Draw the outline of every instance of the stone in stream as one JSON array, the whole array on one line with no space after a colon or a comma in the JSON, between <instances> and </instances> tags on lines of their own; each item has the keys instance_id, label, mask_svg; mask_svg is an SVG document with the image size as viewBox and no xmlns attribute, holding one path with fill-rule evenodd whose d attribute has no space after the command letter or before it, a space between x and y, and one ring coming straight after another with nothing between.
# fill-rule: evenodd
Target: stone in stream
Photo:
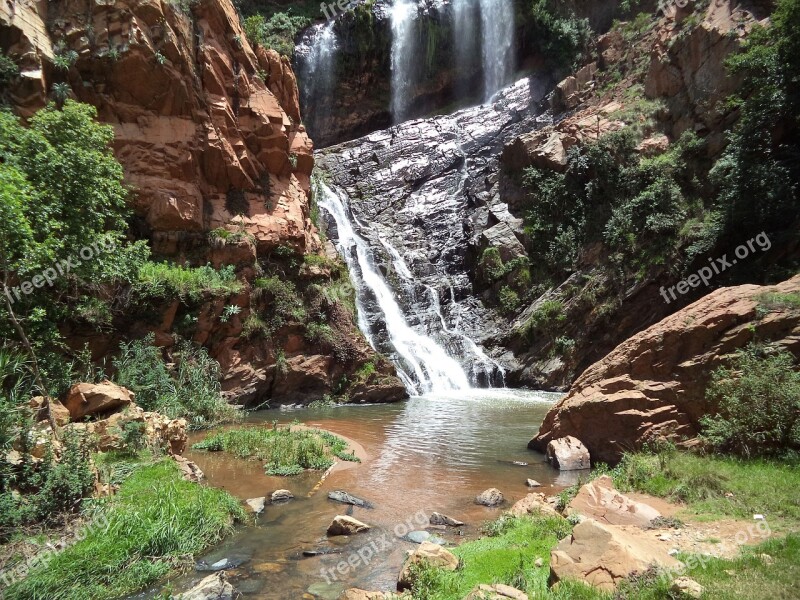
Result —
<instances>
[{"instance_id":1,"label":"stone in stream","mask_svg":"<svg viewBox=\"0 0 800 600\"><path fill-rule=\"evenodd\" d=\"M246 500L245 503L250 510L257 515L263 512L265 508L266 501L266 497L260 497L256 498L251 498Z\"/></svg>"},{"instance_id":2,"label":"stone in stream","mask_svg":"<svg viewBox=\"0 0 800 600\"><path fill-rule=\"evenodd\" d=\"M204 560L201 560L196 563L195 568L198 572L211 571L221 571L235 568L247 562L247 559L243 558L223 558L213 563L209 563Z\"/></svg>"},{"instance_id":3,"label":"stone in stream","mask_svg":"<svg viewBox=\"0 0 800 600\"><path fill-rule=\"evenodd\" d=\"M327 536L352 535L371 529L369 525L363 523L352 517L344 515L337 515L327 529Z\"/></svg>"},{"instance_id":4,"label":"stone in stream","mask_svg":"<svg viewBox=\"0 0 800 600\"><path fill-rule=\"evenodd\" d=\"M533 479L527 479L525 484L529 487L540 487L543 485L537 481Z\"/></svg>"},{"instance_id":5,"label":"stone in stream","mask_svg":"<svg viewBox=\"0 0 800 600\"><path fill-rule=\"evenodd\" d=\"M218 573L206 577L193 587L187 591L177 596L177 600L232 600L239 597L238 591L227 581L224 573Z\"/></svg>"},{"instance_id":6,"label":"stone in stream","mask_svg":"<svg viewBox=\"0 0 800 600\"><path fill-rule=\"evenodd\" d=\"M271 495L271 502L274 503L285 502L289 500L295 498L291 491L283 489L274 491Z\"/></svg>"},{"instance_id":7,"label":"stone in stream","mask_svg":"<svg viewBox=\"0 0 800 600\"><path fill-rule=\"evenodd\" d=\"M340 490L336 490L328 493L328 499L341 503L368 509L372 509L373 505L367 501Z\"/></svg>"},{"instance_id":8,"label":"stone in stream","mask_svg":"<svg viewBox=\"0 0 800 600\"><path fill-rule=\"evenodd\" d=\"M345 588L344 583L334 582L335 583L318 582L309 586L307 590L313 597L322 600L336 600L340 598Z\"/></svg>"},{"instance_id":9,"label":"stone in stream","mask_svg":"<svg viewBox=\"0 0 800 600\"><path fill-rule=\"evenodd\" d=\"M433 512L429 518L430 525L437 525L450 526L457 527L462 526L466 523L455 519L449 516L437 512Z\"/></svg>"},{"instance_id":10,"label":"stone in stream","mask_svg":"<svg viewBox=\"0 0 800 600\"><path fill-rule=\"evenodd\" d=\"M497 488L490 488L478 495L475 499L476 504L492 507L500 505L504 502L504 496Z\"/></svg>"},{"instance_id":11,"label":"stone in stream","mask_svg":"<svg viewBox=\"0 0 800 600\"><path fill-rule=\"evenodd\" d=\"M329 546L324 546L326 547L322 547L311 549L307 549L302 551L302 555L308 557L329 555L332 554L337 554L342 552L343 549Z\"/></svg>"},{"instance_id":12,"label":"stone in stream","mask_svg":"<svg viewBox=\"0 0 800 600\"><path fill-rule=\"evenodd\" d=\"M443 545L447 543L444 539L424 530L415 530L408 533L404 538L414 543L420 544L426 541L439 545Z\"/></svg>"},{"instance_id":13,"label":"stone in stream","mask_svg":"<svg viewBox=\"0 0 800 600\"><path fill-rule=\"evenodd\" d=\"M589 469L591 465L589 452L582 442L578 439L572 436L567 436L549 442L546 449L546 457L548 462L554 467L563 471Z\"/></svg>"}]
</instances>

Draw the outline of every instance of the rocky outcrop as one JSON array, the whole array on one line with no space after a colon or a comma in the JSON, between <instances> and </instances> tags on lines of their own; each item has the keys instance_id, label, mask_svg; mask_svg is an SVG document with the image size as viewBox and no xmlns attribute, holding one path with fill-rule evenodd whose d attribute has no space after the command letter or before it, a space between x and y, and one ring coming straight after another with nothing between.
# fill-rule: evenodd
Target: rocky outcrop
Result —
<instances>
[{"instance_id":1,"label":"rocky outcrop","mask_svg":"<svg viewBox=\"0 0 800 600\"><path fill-rule=\"evenodd\" d=\"M539 515L556 517L560 516L552 506L548 503L544 494L540 493L531 493L514 503L509 512L513 516Z\"/></svg>"},{"instance_id":2,"label":"rocky outcrop","mask_svg":"<svg viewBox=\"0 0 800 600\"><path fill-rule=\"evenodd\" d=\"M594 520L588 519L575 526L571 535L560 542L551 553L550 568L550 584L567 579L576 579L603 590L612 591L620 581L634 573L646 571L652 565L664 567L677 567L678 561L671 556L656 542L636 531L629 531L601 524Z\"/></svg>"},{"instance_id":3,"label":"rocky outcrop","mask_svg":"<svg viewBox=\"0 0 800 600\"><path fill-rule=\"evenodd\" d=\"M634 500L622 494L614 488L611 477L604 475L584 485L566 508L566 513L570 515L575 514L590 518L604 524L613 525L633 525L644 528L649 527L653 520L661 516L660 512L648 504Z\"/></svg>"},{"instance_id":4,"label":"rocky outcrop","mask_svg":"<svg viewBox=\"0 0 800 600\"><path fill-rule=\"evenodd\" d=\"M314 165L313 146L301 119L297 84L289 61L273 51L250 47L232 1L106 0L87 4L79 0L56 2L16 2L0 4L0 39L5 53L19 65L21 74L9 86L8 97L20 115L29 116L47 102L55 83L69 86L71 98L97 106L99 119L115 128L114 153L122 164L136 214L133 233L150 241L155 255L180 264L233 266L246 288L238 295L189 304L167 297L138 320L129 306L115 322L114 336L75 323L63 328L68 342L78 348L88 343L95 359L115 352L119 340L154 332L157 345L170 349L181 335L207 347L223 368L223 389L230 400L245 404L307 402L325 396L370 359L379 364L382 393L374 394L367 382L357 391L360 398L391 401L406 397L389 362L380 362L356 328L353 317L333 307L325 317L336 323L340 354L310 341L302 322L288 323L268 339L244 330L248 318L275 311L268 300L255 295L251 282L281 255L287 264L303 263L304 255L322 255L323 248L311 215L310 175ZM299 287L331 285L335 270L292 269L280 263L278 270ZM76 57L68 69L54 67L55 55ZM234 318L221 318L227 305L240 310ZM286 358L287 370L276 368L279 355ZM226 237L210 236L211 230L227 230ZM321 312L319 304L306 307L314 314Z\"/></svg>"},{"instance_id":5,"label":"rocky outcrop","mask_svg":"<svg viewBox=\"0 0 800 600\"><path fill-rule=\"evenodd\" d=\"M737 350L756 340L772 343L800 357L800 310L787 305L759 307L767 294L800 294L800 275L775 286L746 285L719 289L625 341L604 358L587 369L575 382L567 395L549 411L537 435L528 445L543 452L551 440L568 435L576 436L587 446L594 460L616 462L624 451L640 448L648 441L667 439L683 446L692 446L696 441L701 417L714 412L715 408L704 393L712 371L723 364Z\"/></svg>"},{"instance_id":6,"label":"rocky outcrop","mask_svg":"<svg viewBox=\"0 0 800 600\"><path fill-rule=\"evenodd\" d=\"M79 383L74 385L70 388L64 404L68 411L72 420L77 421L84 417L107 413L129 405L133 402L134 394L125 388L112 383L107 380L99 384Z\"/></svg>"}]
</instances>

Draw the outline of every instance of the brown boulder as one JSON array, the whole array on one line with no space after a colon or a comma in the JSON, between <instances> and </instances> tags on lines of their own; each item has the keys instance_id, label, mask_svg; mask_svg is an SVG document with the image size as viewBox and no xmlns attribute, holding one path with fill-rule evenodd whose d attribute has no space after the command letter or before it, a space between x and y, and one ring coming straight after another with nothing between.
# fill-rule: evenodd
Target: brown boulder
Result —
<instances>
[{"instance_id":1,"label":"brown boulder","mask_svg":"<svg viewBox=\"0 0 800 600\"><path fill-rule=\"evenodd\" d=\"M79 420L86 416L103 414L111 412L125 406L129 405L133 402L134 394L130 391L109 381L105 381L99 384L81 383L73 385L70 389L64 404L73 420Z\"/></svg>"},{"instance_id":2,"label":"brown boulder","mask_svg":"<svg viewBox=\"0 0 800 600\"><path fill-rule=\"evenodd\" d=\"M641 527L647 527L652 520L661 516L660 512L647 504L636 501L620 493L614 488L611 477L604 475L581 487L576 497L572 500L567 508L567 514L577 514L594 519L602 523L613 525L635 525Z\"/></svg>"},{"instance_id":3,"label":"brown boulder","mask_svg":"<svg viewBox=\"0 0 800 600\"><path fill-rule=\"evenodd\" d=\"M518 501L509 509L509 513L515 516L522 516L530 514L549 516L561 516L547 501L545 495L541 493L530 493Z\"/></svg>"},{"instance_id":4,"label":"brown boulder","mask_svg":"<svg viewBox=\"0 0 800 600\"><path fill-rule=\"evenodd\" d=\"M344 515L337 515L327 529L327 535L330 536L353 535L370 529L371 527L363 523L352 517Z\"/></svg>"},{"instance_id":5,"label":"brown boulder","mask_svg":"<svg viewBox=\"0 0 800 600\"><path fill-rule=\"evenodd\" d=\"M178 600L234 600L241 595L228 580L224 572L219 572L204 578L196 585L189 590L176 596Z\"/></svg>"},{"instance_id":6,"label":"brown boulder","mask_svg":"<svg viewBox=\"0 0 800 600\"><path fill-rule=\"evenodd\" d=\"M182 478L187 481L198 483L204 478L204 474L197 464L183 457L177 455L173 455L173 459L177 464L181 472Z\"/></svg>"},{"instance_id":7,"label":"brown boulder","mask_svg":"<svg viewBox=\"0 0 800 600\"><path fill-rule=\"evenodd\" d=\"M494 488L490 488L475 497L475 503L481 505L492 507L500 505L504 502L504 497L500 490Z\"/></svg>"},{"instance_id":8,"label":"brown boulder","mask_svg":"<svg viewBox=\"0 0 800 600\"><path fill-rule=\"evenodd\" d=\"M410 589L413 583L412 566L417 564L424 563L434 567L450 571L454 571L458 567L459 561L457 557L441 546L427 541L425 541L406 558L398 579L397 586L398 591Z\"/></svg>"},{"instance_id":9,"label":"brown boulder","mask_svg":"<svg viewBox=\"0 0 800 600\"><path fill-rule=\"evenodd\" d=\"M567 471L588 469L592 466L589 452L580 440L571 436L566 437L553 440L548 443L546 450L546 457L548 462L557 469Z\"/></svg>"},{"instance_id":10,"label":"brown boulder","mask_svg":"<svg viewBox=\"0 0 800 600\"><path fill-rule=\"evenodd\" d=\"M770 342L800 357L800 311L787 306L776 306L762 316L757 309L764 294L800 294L800 275L774 286L745 285L719 289L626 340L601 360L588 368L575 382L567 395L549 410L537 435L528 445L543 452L551 441L569 435L577 437L585 444L594 460L612 462L618 460L624 451L640 448L647 442L666 439L685 447L696 443L700 418L716 410L705 394L710 374L734 353L755 340Z\"/></svg>"},{"instance_id":11,"label":"brown boulder","mask_svg":"<svg viewBox=\"0 0 800 600\"><path fill-rule=\"evenodd\" d=\"M63 426L70 422L70 413L68 409L56 399L50 397L49 402L49 409L50 413L57 426ZM40 396L30 398L29 406L33 412L33 417L36 422L44 421L48 419L48 408L45 397Z\"/></svg>"},{"instance_id":12,"label":"brown boulder","mask_svg":"<svg viewBox=\"0 0 800 600\"><path fill-rule=\"evenodd\" d=\"M629 530L607 525L588 519L575 526L571 535L561 541L551 553L550 569L550 584L566 579L576 579L603 590L613 590L619 581L636 572L644 572L652 565L676 568L678 561L667 554L660 545L638 529Z\"/></svg>"}]
</instances>

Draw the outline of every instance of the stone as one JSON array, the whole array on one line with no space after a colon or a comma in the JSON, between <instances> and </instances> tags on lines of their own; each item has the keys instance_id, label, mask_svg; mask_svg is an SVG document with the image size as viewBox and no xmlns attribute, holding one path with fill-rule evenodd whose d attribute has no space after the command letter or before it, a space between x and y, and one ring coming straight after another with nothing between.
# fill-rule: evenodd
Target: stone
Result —
<instances>
[{"instance_id":1,"label":"stone","mask_svg":"<svg viewBox=\"0 0 800 600\"><path fill-rule=\"evenodd\" d=\"M54 398L49 398L49 410L51 415L57 426L63 426L69 423L71 418L69 410L60 402ZM47 420L48 416L47 412L48 408L44 397L40 396L30 398L29 406L33 411L33 419L38 422Z\"/></svg>"},{"instance_id":2,"label":"stone","mask_svg":"<svg viewBox=\"0 0 800 600\"><path fill-rule=\"evenodd\" d=\"M429 516L429 521L431 525L441 525L455 527L459 527L464 525L464 522L438 512L434 512Z\"/></svg>"},{"instance_id":3,"label":"stone","mask_svg":"<svg viewBox=\"0 0 800 600\"><path fill-rule=\"evenodd\" d=\"M572 436L566 436L566 437L553 440L548 443L546 450L546 457L548 462L557 469L567 471L588 469L592 466L589 452L580 440Z\"/></svg>"},{"instance_id":4,"label":"stone","mask_svg":"<svg viewBox=\"0 0 800 600\"><path fill-rule=\"evenodd\" d=\"M592 519L586 519L574 527L572 534L563 540L551 551L550 570L550 584L566 579L580 580L590 585L606 591L612 591L620 581L633 573L646 571L652 564L663 567L674 568L678 566L678 561L668 555L657 541L647 537L646 533L636 529L630 530L600 523Z\"/></svg>"},{"instance_id":5,"label":"stone","mask_svg":"<svg viewBox=\"0 0 800 600\"><path fill-rule=\"evenodd\" d=\"M99 384L83 383L77 383L70 388L64 404L68 411L72 420L77 421L85 417L109 413L132 403L135 395L130 391L109 381L105 381Z\"/></svg>"},{"instance_id":6,"label":"stone","mask_svg":"<svg viewBox=\"0 0 800 600\"><path fill-rule=\"evenodd\" d=\"M492 507L498 506L504 502L504 497L500 490L494 488L490 488L479 494L475 499L475 503L481 505Z\"/></svg>"},{"instance_id":7,"label":"stone","mask_svg":"<svg viewBox=\"0 0 800 600\"><path fill-rule=\"evenodd\" d=\"M196 585L189 590L177 596L178 600L233 600L239 597L239 594L232 584L228 582L224 573L218 573L208 576L203 579Z\"/></svg>"},{"instance_id":8,"label":"stone","mask_svg":"<svg viewBox=\"0 0 800 600\"><path fill-rule=\"evenodd\" d=\"M692 598L701 598L703 593L704 588L699 583L692 579L687 577L680 577L673 580L670 590L673 592Z\"/></svg>"},{"instance_id":9,"label":"stone","mask_svg":"<svg viewBox=\"0 0 800 600\"><path fill-rule=\"evenodd\" d=\"M527 479L526 482L526 486L532 488L537 487L541 487L542 485L541 483L533 479Z\"/></svg>"},{"instance_id":10,"label":"stone","mask_svg":"<svg viewBox=\"0 0 800 600\"><path fill-rule=\"evenodd\" d=\"M544 566L544 562L542 558L537 558L534 562L534 566L538 568L540 568Z\"/></svg>"},{"instance_id":11,"label":"stone","mask_svg":"<svg viewBox=\"0 0 800 600\"><path fill-rule=\"evenodd\" d=\"M198 483L204 478L204 474L197 464L181 456L173 455L172 457L178 465L182 475L183 479L191 482Z\"/></svg>"},{"instance_id":12,"label":"stone","mask_svg":"<svg viewBox=\"0 0 800 600\"><path fill-rule=\"evenodd\" d=\"M293 492L285 489L281 489L273 492L270 498L272 503L285 502L294 498Z\"/></svg>"},{"instance_id":13,"label":"stone","mask_svg":"<svg viewBox=\"0 0 800 600\"><path fill-rule=\"evenodd\" d=\"M410 588L413 582L412 565L423 563L439 568L450 571L454 571L458 567L459 561L457 557L440 545L425 541L406 558L398 578L397 587L398 591L403 591Z\"/></svg>"},{"instance_id":14,"label":"stone","mask_svg":"<svg viewBox=\"0 0 800 600\"><path fill-rule=\"evenodd\" d=\"M517 589L504 584L479 584L462 600L528 600L528 595Z\"/></svg>"},{"instance_id":15,"label":"stone","mask_svg":"<svg viewBox=\"0 0 800 600\"><path fill-rule=\"evenodd\" d=\"M670 441L683 448L690 448L698 444L699 422L703 416L714 412L714 405L706 396L708 376L730 356L756 339L772 341L776 346L798 352L796 340L800 332L800 312L790 310L776 310L762 317L758 311L759 298L766 294L800 294L800 274L781 283L770 286L744 285L717 289L691 304L627 339L599 361L587 368L575 381L568 394L549 410L537 434L528 445L534 450L544 451L552 440L568 436L578 437L591 453L593 460L613 463L619 460L623 452L637 449L648 443Z\"/></svg>"},{"instance_id":16,"label":"stone","mask_svg":"<svg viewBox=\"0 0 800 600\"><path fill-rule=\"evenodd\" d=\"M362 508L372 509L373 505L369 502L365 500L352 495L344 491L337 490L328 493L328 499L341 503L359 507Z\"/></svg>"},{"instance_id":17,"label":"stone","mask_svg":"<svg viewBox=\"0 0 800 600\"><path fill-rule=\"evenodd\" d=\"M530 493L523 498L516 502L514 504L508 512L515 516L522 516L530 514L539 514L547 516L561 516L547 501L545 495L541 493Z\"/></svg>"},{"instance_id":18,"label":"stone","mask_svg":"<svg viewBox=\"0 0 800 600\"><path fill-rule=\"evenodd\" d=\"M602 523L614 525L634 525L644 528L649 527L652 520L662 516L660 512L646 503L635 501L617 491L610 476L604 475L582 486L578 493L568 506L566 510L566 515L577 514L594 519Z\"/></svg>"},{"instance_id":19,"label":"stone","mask_svg":"<svg viewBox=\"0 0 800 600\"><path fill-rule=\"evenodd\" d=\"M338 600L394 600L402 598L409 598L408 594L404 593L400 594L390 592L368 591L356 588L351 588L344 591Z\"/></svg>"},{"instance_id":20,"label":"stone","mask_svg":"<svg viewBox=\"0 0 800 600\"><path fill-rule=\"evenodd\" d=\"M252 512L257 515L261 513L265 510L266 502L266 497L258 497L245 500L245 503Z\"/></svg>"},{"instance_id":21,"label":"stone","mask_svg":"<svg viewBox=\"0 0 800 600\"><path fill-rule=\"evenodd\" d=\"M327 536L353 535L368 530L372 527L363 523L352 517L344 515L337 515L327 529Z\"/></svg>"}]
</instances>

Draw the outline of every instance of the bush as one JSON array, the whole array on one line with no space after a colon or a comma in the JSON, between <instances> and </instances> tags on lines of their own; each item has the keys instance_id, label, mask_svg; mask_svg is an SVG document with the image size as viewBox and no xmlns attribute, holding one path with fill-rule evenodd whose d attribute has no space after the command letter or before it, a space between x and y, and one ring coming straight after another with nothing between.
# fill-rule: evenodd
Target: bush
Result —
<instances>
[{"instance_id":1,"label":"bush","mask_svg":"<svg viewBox=\"0 0 800 600\"><path fill-rule=\"evenodd\" d=\"M563 303L558 300L545 300L540 305L531 315L524 327L525 333L529 337L538 334L544 334L552 336L559 326L566 321L566 316L564 313Z\"/></svg>"},{"instance_id":2,"label":"bush","mask_svg":"<svg viewBox=\"0 0 800 600\"><path fill-rule=\"evenodd\" d=\"M94 477L89 460L89 446L77 433L68 431L64 436L61 460L47 470L44 482L40 490L36 495L33 502L36 519L42 521L54 521L58 514L64 512L73 512L77 510L82 499L90 496L94 485Z\"/></svg>"},{"instance_id":3,"label":"bush","mask_svg":"<svg viewBox=\"0 0 800 600\"><path fill-rule=\"evenodd\" d=\"M800 375L797 371L793 355L784 351L769 353L763 348L752 345L738 353L729 368L721 367L712 374L712 380L707 392L707 397L718 406L718 414L706 416L701 420L703 438L716 450L749 457L781 454L791 449L800 450Z\"/></svg>"},{"instance_id":4,"label":"bush","mask_svg":"<svg viewBox=\"0 0 800 600\"><path fill-rule=\"evenodd\" d=\"M140 267L137 281L134 285L134 290L142 296L152 298L164 298L177 296L183 300L200 301L205 295L218 296L228 296L239 293L243 286L236 278L234 267L229 265L217 270L209 265L194 268L166 263L157 263L147 261Z\"/></svg>"},{"instance_id":5,"label":"bush","mask_svg":"<svg viewBox=\"0 0 800 600\"><path fill-rule=\"evenodd\" d=\"M293 282L281 280L276 276L259 278L254 281L254 295L259 298L265 298L269 304L267 314L264 316L272 333L290 321L304 322L306 318L306 312L299 294Z\"/></svg>"},{"instance_id":6,"label":"bush","mask_svg":"<svg viewBox=\"0 0 800 600\"><path fill-rule=\"evenodd\" d=\"M506 314L513 314L519 306L520 302L519 295L514 290L507 286L503 286L498 294L498 298L502 312Z\"/></svg>"},{"instance_id":7,"label":"bush","mask_svg":"<svg viewBox=\"0 0 800 600\"><path fill-rule=\"evenodd\" d=\"M282 12L277 12L267 20L262 14L253 15L245 19L243 27L249 42L253 45L276 50L280 54L289 57L293 56L296 34L312 22L309 18L302 16L297 16Z\"/></svg>"}]
</instances>

